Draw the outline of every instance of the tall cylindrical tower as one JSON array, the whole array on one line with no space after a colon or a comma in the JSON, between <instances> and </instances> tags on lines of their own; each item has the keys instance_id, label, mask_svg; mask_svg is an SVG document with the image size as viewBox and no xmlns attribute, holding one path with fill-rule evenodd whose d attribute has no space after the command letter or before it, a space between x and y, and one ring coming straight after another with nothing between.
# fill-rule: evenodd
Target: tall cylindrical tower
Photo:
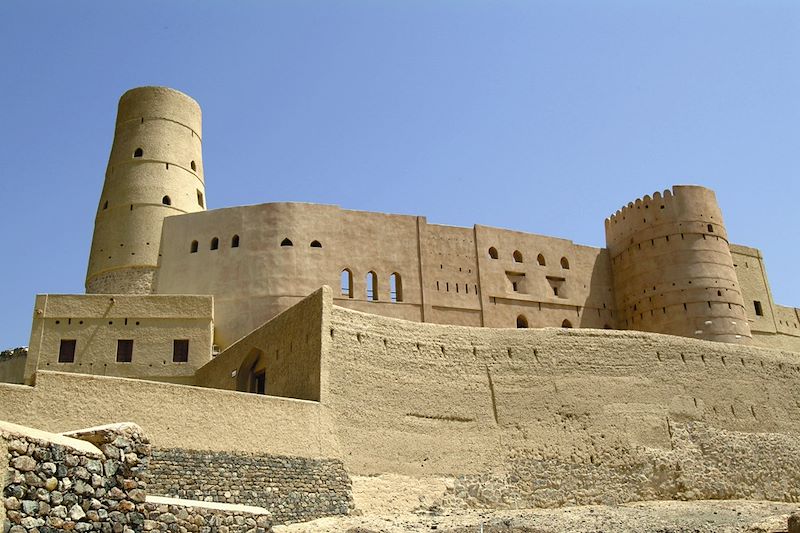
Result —
<instances>
[{"instance_id":1,"label":"tall cylindrical tower","mask_svg":"<svg viewBox=\"0 0 800 533\"><path fill-rule=\"evenodd\" d=\"M141 87L127 91L119 100L114 139L96 217L86 281L86 293L126 293L145 294L150 292L157 267L163 218L172 215L205 210L205 194L203 174L200 107L192 98L175 90L162 87Z\"/></svg>"},{"instance_id":2,"label":"tall cylindrical tower","mask_svg":"<svg viewBox=\"0 0 800 533\"><path fill-rule=\"evenodd\" d=\"M607 245L612 259L612 272L620 326L629 329L670 334L709 340L737 343L749 343L751 335L721 213L713 191L700 186L674 186L672 190L639 199L618 211L605 221Z\"/></svg>"}]
</instances>

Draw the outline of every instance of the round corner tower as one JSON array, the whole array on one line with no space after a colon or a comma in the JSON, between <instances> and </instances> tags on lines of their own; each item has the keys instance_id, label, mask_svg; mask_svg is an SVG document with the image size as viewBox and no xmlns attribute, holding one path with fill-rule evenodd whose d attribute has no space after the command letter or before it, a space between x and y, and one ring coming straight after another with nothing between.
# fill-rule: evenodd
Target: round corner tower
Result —
<instances>
[{"instance_id":1,"label":"round corner tower","mask_svg":"<svg viewBox=\"0 0 800 533\"><path fill-rule=\"evenodd\" d=\"M163 219L168 216L205 210L205 195L202 156L201 110L196 101L181 92L163 87L141 87L128 90L119 100L114 138L97 213L86 279L86 293L121 293L150 294L158 262Z\"/></svg>"},{"instance_id":2,"label":"round corner tower","mask_svg":"<svg viewBox=\"0 0 800 533\"><path fill-rule=\"evenodd\" d=\"M606 239L612 262L611 266L620 326L628 329L662 333L722 342L747 343L752 339L721 213L713 190L698 186L675 186L669 190L639 199L618 211L605 221Z\"/></svg>"}]
</instances>

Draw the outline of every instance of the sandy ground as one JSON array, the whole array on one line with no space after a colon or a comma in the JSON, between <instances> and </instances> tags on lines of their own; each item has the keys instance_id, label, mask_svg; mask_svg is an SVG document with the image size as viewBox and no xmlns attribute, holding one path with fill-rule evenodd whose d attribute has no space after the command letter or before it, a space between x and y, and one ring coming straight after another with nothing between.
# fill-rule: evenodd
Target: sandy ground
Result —
<instances>
[{"instance_id":1,"label":"sandy ground","mask_svg":"<svg viewBox=\"0 0 800 533\"><path fill-rule=\"evenodd\" d=\"M788 515L800 508L796 503L733 500L729 501L655 502L639 502L615 506L580 506L551 509L500 511L481 511L399 512L335 518L326 518L305 523L274 527L276 533L324 532L370 533L428 532L433 531L451 533L540 533L587 532L676 533L736 532L769 533L786 532Z\"/></svg>"}]
</instances>

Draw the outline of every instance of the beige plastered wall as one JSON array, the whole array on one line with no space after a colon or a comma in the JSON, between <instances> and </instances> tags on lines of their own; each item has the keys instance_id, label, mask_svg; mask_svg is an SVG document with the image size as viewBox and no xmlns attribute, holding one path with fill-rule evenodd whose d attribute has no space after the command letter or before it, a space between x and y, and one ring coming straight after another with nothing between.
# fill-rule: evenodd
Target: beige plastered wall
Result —
<instances>
[{"instance_id":1,"label":"beige plastered wall","mask_svg":"<svg viewBox=\"0 0 800 533\"><path fill-rule=\"evenodd\" d=\"M215 343L224 349L321 286L332 286L335 305L405 320L477 326L514 327L519 314L525 315L531 326L560 326L566 318L576 327L614 326L610 272L607 254L602 249L576 245L572 241L481 226L465 228L428 224L425 218L346 210L333 206L296 203L275 203L224 209L165 218L156 293L167 294L212 294L216 302ZM394 273L401 275L402 301L392 302L389 278ZM377 273L377 301L367 300L366 277L369 272ZM353 275L350 296L341 292L341 272L347 268ZM516 275L526 278L515 292L510 280ZM496 247L499 253L497 261L489 258L488 247ZM540 253L547 259L544 267L535 261ZM515 249L522 253L522 263L513 259ZM211 250L210 242L219 238L219 249ZM191 253L191 242L198 241L198 252ZM233 236L239 236L239 247L232 247ZM561 268L561 258L566 258L570 268ZM559 294L555 296L552 284L559 285ZM288 238L293 246L280 246ZM309 246L316 240L322 247Z\"/></svg>"},{"instance_id":2,"label":"beige plastered wall","mask_svg":"<svg viewBox=\"0 0 800 533\"><path fill-rule=\"evenodd\" d=\"M0 361L0 382L13 383L24 383L24 374L27 358L27 356L18 356L6 359Z\"/></svg>"},{"instance_id":3,"label":"beige plastered wall","mask_svg":"<svg viewBox=\"0 0 800 533\"><path fill-rule=\"evenodd\" d=\"M255 453L269 453L308 457L338 457L339 453L325 410L318 403L305 401L139 380L39 371L34 386L0 384L0 419L53 432L63 432L79 427L88 427L122 421L139 423L156 447Z\"/></svg>"},{"instance_id":4,"label":"beige plastered wall","mask_svg":"<svg viewBox=\"0 0 800 533\"><path fill-rule=\"evenodd\" d=\"M344 459L353 473L368 475L386 471L416 476L476 473L502 469L509 458L518 453L570 463L639 446L670 449L670 423L700 421L724 431L800 433L799 357L794 353L638 332L563 329L517 330L434 325L395 320L334 307L330 325L331 347L323 364L328 373L323 383L323 403L331 412Z\"/></svg>"},{"instance_id":5,"label":"beige plastered wall","mask_svg":"<svg viewBox=\"0 0 800 533\"><path fill-rule=\"evenodd\" d=\"M800 316L797 308L783 306L775 304L768 281L765 263L761 252L757 249L740 245L731 245L731 251L737 276L741 285L745 310L755 344L773 348L800 352ZM756 314L755 302L760 302L762 311L762 316Z\"/></svg>"},{"instance_id":6,"label":"beige plastered wall","mask_svg":"<svg viewBox=\"0 0 800 533\"><path fill-rule=\"evenodd\" d=\"M266 393L270 395L320 401L320 354L322 350L323 300L331 301L331 288L324 287L275 317L262 326L235 343L197 371L196 384L200 386L222 389L248 391L254 373L264 372L266 377Z\"/></svg>"},{"instance_id":7,"label":"beige plastered wall","mask_svg":"<svg viewBox=\"0 0 800 533\"><path fill-rule=\"evenodd\" d=\"M213 328L213 300L210 296L116 295L38 295L36 299L29 353L25 371L25 383L31 383L37 369L123 377L133 377L191 383L196 370L211 360L211 343ZM133 355L130 363L117 362L117 342L120 338L133 340ZM173 363L173 342L176 338L189 340L188 362ZM74 363L58 363L61 340L76 340Z\"/></svg>"}]
</instances>

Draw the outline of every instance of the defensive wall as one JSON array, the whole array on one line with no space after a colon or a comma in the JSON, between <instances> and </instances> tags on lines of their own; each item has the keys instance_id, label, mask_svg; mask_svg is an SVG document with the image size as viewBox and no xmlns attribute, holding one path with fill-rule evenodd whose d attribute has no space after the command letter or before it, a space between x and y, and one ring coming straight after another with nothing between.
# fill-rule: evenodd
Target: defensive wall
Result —
<instances>
[{"instance_id":1,"label":"defensive wall","mask_svg":"<svg viewBox=\"0 0 800 533\"><path fill-rule=\"evenodd\" d=\"M482 226L465 228L428 224L425 218L347 210L334 206L294 203L274 203L214 210L165 219L161 255L155 288L159 294L211 294L215 304L215 342L223 349L323 285L336 286L336 305L391 317L422 322L497 327L515 327L521 315L530 327L561 326L565 320L575 327L615 327L614 306L609 259L606 250L576 244L568 240Z\"/></svg>"},{"instance_id":2,"label":"defensive wall","mask_svg":"<svg viewBox=\"0 0 800 533\"><path fill-rule=\"evenodd\" d=\"M335 306L331 289L324 287L275 324L271 335L261 328L241 341L242 348L221 353L214 362L222 375L244 361L253 347L268 353L283 345L280 360L292 360L299 349L298 364L282 368L273 358L264 362L266 394L286 393L270 375L292 368L305 377L309 372L305 339L320 330L319 402L128 379L39 371L35 386L1 385L0 418L55 431L126 418L142 425L158 449L244 453L342 461L349 472L359 475L386 473L443 480L442 504L451 505L517 507L657 498L758 498L795 500L800 496L796 441L800 428L800 361L796 353L638 332L580 329L497 329L425 324L368 314ZM214 473L189 468L185 487L195 478Z\"/></svg>"},{"instance_id":3,"label":"defensive wall","mask_svg":"<svg viewBox=\"0 0 800 533\"><path fill-rule=\"evenodd\" d=\"M28 348L21 347L10 350L5 350L0 353L0 382L11 383L24 383L24 373L28 352Z\"/></svg>"}]
</instances>

